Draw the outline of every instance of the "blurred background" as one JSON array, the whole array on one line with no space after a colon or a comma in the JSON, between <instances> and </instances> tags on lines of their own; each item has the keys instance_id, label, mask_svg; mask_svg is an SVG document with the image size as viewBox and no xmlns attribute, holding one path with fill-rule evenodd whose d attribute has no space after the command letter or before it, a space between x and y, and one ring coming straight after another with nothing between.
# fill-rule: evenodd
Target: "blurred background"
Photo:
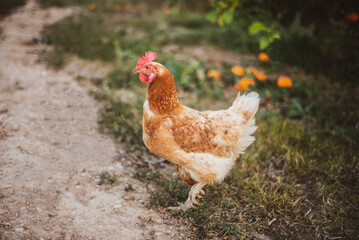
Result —
<instances>
[{"instance_id":1,"label":"blurred background","mask_svg":"<svg viewBox=\"0 0 359 240\"><path fill-rule=\"evenodd\" d=\"M230 106L238 91L257 91L261 96L261 105L257 117L259 127L256 133L256 141L241 158L235 168L222 184L211 185L200 208L183 213L167 213L179 219L191 229L197 238L237 239L241 237L253 237L253 231L263 233L275 239L292 238L353 239L358 236L359 222L358 215L359 179L358 143L359 113L358 109L359 97L359 1L311 0L306 1L220 0L216 1L200 0L134 1L116 0L37 0L41 8L64 7L71 9L71 14L54 24L45 27L39 35L26 44L47 44L39 56L39 62L57 70L72 72L74 78L104 105L99 117L100 131L111 135L123 148L124 156L134 160L130 163L136 168L134 176L147 184L157 184L157 189L151 192L149 207L156 209L175 205L186 198L189 189L178 178L174 179L167 165L147 151L142 142L142 106L147 88L132 71L139 57L149 50L157 53L157 60L173 73L181 102L186 105L201 110L217 110ZM0 15L4 17L27 2L24 0L2 0L0 4ZM276 224L269 223L273 218Z\"/></svg>"}]
</instances>

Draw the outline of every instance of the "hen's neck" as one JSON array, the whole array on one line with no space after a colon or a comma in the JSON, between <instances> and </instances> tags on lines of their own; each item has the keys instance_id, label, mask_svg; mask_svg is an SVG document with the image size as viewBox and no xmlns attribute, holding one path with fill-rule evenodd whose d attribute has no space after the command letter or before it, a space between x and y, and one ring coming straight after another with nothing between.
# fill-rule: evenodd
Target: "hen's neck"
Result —
<instances>
[{"instance_id":1,"label":"hen's neck","mask_svg":"<svg viewBox=\"0 0 359 240\"><path fill-rule=\"evenodd\" d=\"M179 102L176 90L174 79L171 73L167 70L164 74L161 74L161 76L157 76L153 82L148 85L147 92L147 98L151 111L157 114L176 114L182 109L182 105Z\"/></svg>"}]
</instances>

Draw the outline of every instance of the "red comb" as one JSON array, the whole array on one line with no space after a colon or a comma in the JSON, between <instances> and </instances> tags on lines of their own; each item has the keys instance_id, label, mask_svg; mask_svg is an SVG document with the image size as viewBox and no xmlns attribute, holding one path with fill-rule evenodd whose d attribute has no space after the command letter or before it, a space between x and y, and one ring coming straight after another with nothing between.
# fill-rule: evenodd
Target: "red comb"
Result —
<instances>
[{"instance_id":1,"label":"red comb","mask_svg":"<svg viewBox=\"0 0 359 240\"><path fill-rule=\"evenodd\" d=\"M137 63L136 67L138 67L148 62L150 62L156 59L156 53L149 51L148 51L144 54L146 55L141 57L143 58L139 58L138 62Z\"/></svg>"}]
</instances>

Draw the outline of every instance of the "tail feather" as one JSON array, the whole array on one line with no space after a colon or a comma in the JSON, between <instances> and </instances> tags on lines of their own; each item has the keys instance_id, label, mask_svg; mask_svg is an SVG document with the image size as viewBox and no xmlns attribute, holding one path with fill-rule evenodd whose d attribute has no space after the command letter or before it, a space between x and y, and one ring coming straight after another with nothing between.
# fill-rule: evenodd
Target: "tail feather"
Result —
<instances>
[{"instance_id":1,"label":"tail feather","mask_svg":"<svg viewBox=\"0 0 359 240\"><path fill-rule=\"evenodd\" d=\"M241 94L239 92L236 99L233 103L231 107L232 111L236 112L238 114L242 115L246 122L252 119L254 115L257 111L259 106L259 96L256 92L252 92L248 94L239 95Z\"/></svg>"},{"instance_id":2,"label":"tail feather","mask_svg":"<svg viewBox=\"0 0 359 240\"><path fill-rule=\"evenodd\" d=\"M242 116L244 118L246 126L240 134L239 138L236 145L234 147L233 152L235 153L236 157L240 154L244 152L244 150L256 139L252 135L256 131L257 127L255 125L255 121L254 116L258 109L259 105L259 95L254 92L250 92L252 93L240 95L240 92L232 105L230 109L237 114Z\"/></svg>"}]
</instances>

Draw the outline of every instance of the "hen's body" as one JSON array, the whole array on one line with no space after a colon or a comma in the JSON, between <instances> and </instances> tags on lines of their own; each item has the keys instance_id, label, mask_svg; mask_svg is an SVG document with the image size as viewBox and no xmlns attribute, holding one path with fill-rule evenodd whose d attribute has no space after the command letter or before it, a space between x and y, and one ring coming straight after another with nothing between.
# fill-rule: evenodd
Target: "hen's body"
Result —
<instances>
[{"instance_id":1,"label":"hen's body","mask_svg":"<svg viewBox=\"0 0 359 240\"><path fill-rule=\"evenodd\" d=\"M256 129L254 115L258 109L259 101L258 94L254 93L243 95L238 94L237 98L231 107L226 110L200 112L182 105L179 103L172 74L165 68L161 64L153 62L152 64L156 67L158 74L155 80L149 84L147 91L147 95L143 110L143 139L145 144L151 152L168 160L177 166L177 170L182 179L188 184L193 186L186 204L182 208L186 209L192 207L194 203L198 203L195 199L198 194L203 192L201 189L205 184L222 181L229 171L238 157L254 140L253 134Z\"/></svg>"}]
</instances>

